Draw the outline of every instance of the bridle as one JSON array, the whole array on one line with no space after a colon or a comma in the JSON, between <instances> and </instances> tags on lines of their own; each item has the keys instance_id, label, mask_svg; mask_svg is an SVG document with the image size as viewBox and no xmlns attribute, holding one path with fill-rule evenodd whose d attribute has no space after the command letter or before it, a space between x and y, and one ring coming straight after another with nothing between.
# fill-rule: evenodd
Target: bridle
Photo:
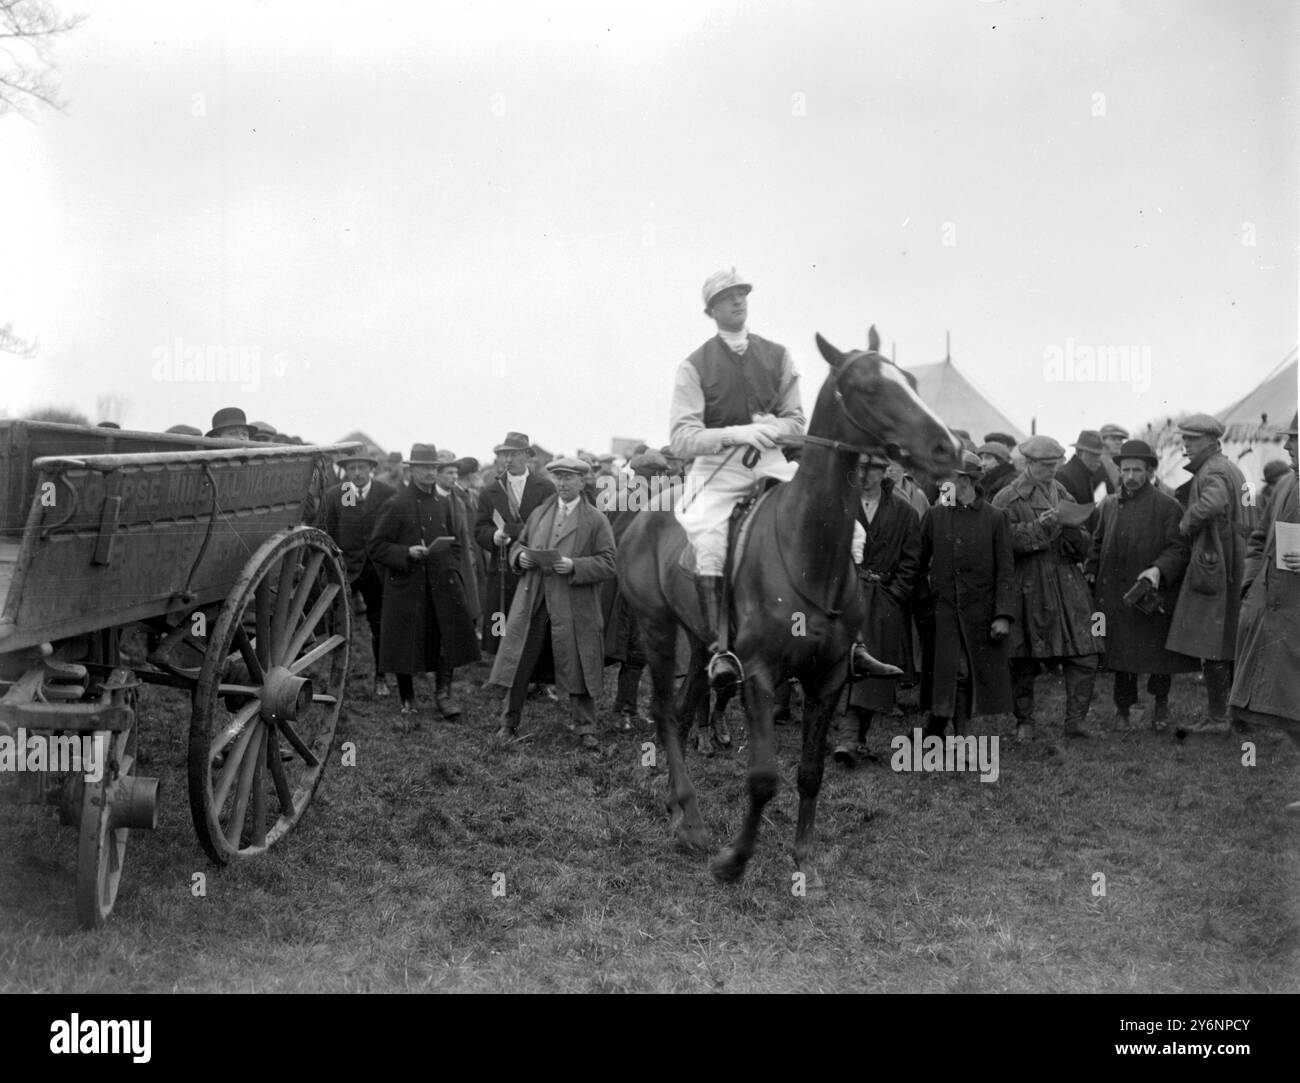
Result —
<instances>
[{"instance_id":1,"label":"bridle","mask_svg":"<svg viewBox=\"0 0 1300 1083\"><path fill-rule=\"evenodd\" d=\"M828 448L841 452L863 454L887 454L887 448L882 444L860 445L805 433L801 438L803 443ZM834 369L835 384L832 392L833 400L845 420L854 428L874 441L876 435L865 425L853 417L843 393L840 388L840 380L850 367L848 358ZM886 359L876 354L881 363L889 363Z\"/></svg>"}]
</instances>

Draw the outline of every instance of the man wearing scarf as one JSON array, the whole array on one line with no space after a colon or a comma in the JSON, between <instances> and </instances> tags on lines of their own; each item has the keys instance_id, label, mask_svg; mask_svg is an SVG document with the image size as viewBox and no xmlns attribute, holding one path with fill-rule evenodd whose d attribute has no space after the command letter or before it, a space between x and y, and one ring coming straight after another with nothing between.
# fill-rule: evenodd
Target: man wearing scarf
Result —
<instances>
[{"instance_id":1,"label":"man wearing scarf","mask_svg":"<svg viewBox=\"0 0 1300 1083\"><path fill-rule=\"evenodd\" d=\"M1091 536L1079 521L1079 507L1053 475L1064 457L1064 448L1051 437L1036 434L1018 447L1027 464L1024 473L1000 492L992 503L1008 515L1015 562L1017 610L1010 634L1010 666L1014 690L1018 738L1034 739L1034 680L1043 664L1060 662L1066 680L1066 705L1063 730L1066 737L1085 738L1092 736L1083 726L1091 701L1102 642L1093 635L1092 600L1078 563L1087 558Z\"/></svg>"},{"instance_id":2,"label":"man wearing scarf","mask_svg":"<svg viewBox=\"0 0 1300 1083\"><path fill-rule=\"evenodd\" d=\"M1166 649L1165 644L1173 616L1174 600L1188 561L1189 546L1178 530L1182 511L1174 498L1153 488L1149 480L1159 461L1148 444L1133 439L1123 444L1115 458L1122 486L1117 494L1105 497L1096 510L1097 527L1084 575L1093 585L1098 609L1104 614L1106 665L1114 674L1115 730L1128 729L1131 709L1137 701L1138 675L1148 673L1147 690L1154 700L1148 719L1152 729L1162 729L1168 717L1168 700L1173 674L1198 668L1193 660ZM1153 592L1154 605L1130 596L1135 587ZM1150 588L1138 587L1143 580Z\"/></svg>"},{"instance_id":3,"label":"man wearing scarf","mask_svg":"<svg viewBox=\"0 0 1300 1083\"><path fill-rule=\"evenodd\" d=\"M1291 469L1277 481L1275 493L1264 513L1264 520L1252 535L1245 563L1245 596L1241 607L1237 645L1237 670L1229 699L1234 719L1240 725L1261 724L1283 729L1300 749L1300 543L1283 541L1277 524L1292 524L1291 535L1300 527L1300 504L1297 499L1297 417L1292 418L1285 447L1290 459ZM1300 813L1300 799L1285 806L1287 812Z\"/></svg>"},{"instance_id":4,"label":"man wearing scarf","mask_svg":"<svg viewBox=\"0 0 1300 1083\"><path fill-rule=\"evenodd\" d=\"M436 672L436 706L444 718L453 719L461 713L451 698L453 667L480 660L478 643L467 605L461 570L462 524L460 506L449 489L437 481L440 470L449 478L448 464L439 461L435 446L416 443L406 464L411 470L411 483L389 499L380 512L367 546L372 560L386 568L380 666L381 670L396 673L401 704L400 731L418 727L413 680L414 673Z\"/></svg>"}]
</instances>

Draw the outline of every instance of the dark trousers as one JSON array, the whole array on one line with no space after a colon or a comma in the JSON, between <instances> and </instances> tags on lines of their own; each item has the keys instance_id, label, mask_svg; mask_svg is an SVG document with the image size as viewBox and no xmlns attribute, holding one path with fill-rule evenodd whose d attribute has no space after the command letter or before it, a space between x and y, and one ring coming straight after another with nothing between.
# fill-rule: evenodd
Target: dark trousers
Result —
<instances>
[{"instance_id":1,"label":"dark trousers","mask_svg":"<svg viewBox=\"0 0 1300 1083\"><path fill-rule=\"evenodd\" d=\"M638 697L639 687L645 664L636 664L625 662L620 665L618 674L616 699L613 708L615 712L635 713L638 707Z\"/></svg>"},{"instance_id":2,"label":"dark trousers","mask_svg":"<svg viewBox=\"0 0 1300 1083\"><path fill-rule=\"evenodd\" d=\"M1041 663L1061 662L1065 679L1066 691L1065 727L1069 729L1081 725L1086 718L1091 701L1099 660L1097 654L1056 659L1014 658L1009 660L1014 694L1014 714L1018 722L1032 724L1034 720L1034 681L1040 670Z\"/></svg>"},{"instance_id":3,"label":"dark trousers","mask_svg":"<svg viewBox=\"0 0 1300 1083\"><path fill-rule=\"evenodd\" d=\"M423 601L424 605L424 622L425 642L423 654L424 659L435 659L436 689L438 694L450 692L453 675L453 667L441 658L441 635L431 590L426 582ZM411 702L414 697L413 674L397 673L398 692L402 702Z\"/></svg>"},{"instance_id":4,"label":"dark trousers","mask_svg":"<svg viewBox=\"0 0 1300 1083\"><path fill-rule=\"evenodd\" d=\"M1115 671L1114 676L1114 703L1117 709L1126 711L1137 702L1139 674ZM1172 674L1149 674L1146 685L1147 693L1158 699L1167 699L1170 693L1172 681Z\"/></svg>"},{"instance_id":5,"label":"dark trousers","mask_svg":"<svg viewBox=\"0 0 1300 1083\"><path fill-rule=\"evenodd\" d=\"M1203 679L1207 691L1209 716L1216 721L1225 721L1228 717L1228 700L1232 685L1234 663L1230 660L1202 660Z\"/></svg>"},{"instance_id":6,"label":"dark trousers","mask_svg":"<svg viewBox=\"0 0 1300 1083\"><path fill-rule=\"evenodd\" d=\"M380 642L382 618L383 586L382 578L374 565L368 561L361 574L353 584L353 589L360 594L366 608L366 619L371 632L373 655L376 665L375 679L383 677L383 673L378 668L378 660L380 656Z\"/></svg>"}]
</instances>

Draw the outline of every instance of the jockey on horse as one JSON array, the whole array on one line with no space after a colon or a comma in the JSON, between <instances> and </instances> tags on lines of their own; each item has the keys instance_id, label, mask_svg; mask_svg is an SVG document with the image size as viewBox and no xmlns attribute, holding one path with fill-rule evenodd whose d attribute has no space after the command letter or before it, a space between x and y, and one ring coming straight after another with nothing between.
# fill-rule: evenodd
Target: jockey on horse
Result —
<instances>
[{"instance_id":1,"label":"jockey on horse","mask_svg":"<svg viewBox=\"0 0 1300 1083\"><path fill-rule=\"evenodd\" d=\"M733 509L760 478L793 479L798 465L783 456L777 440L802 436L805 425L797 379L788 348L747 331L747 297L753 287L734 267L711 274L703 286L704 313L715 321L719 332L683 361L677 372L672 402L671 444L674 455L694 460L675 514L691 543L696 561L696 589L703 617L710 633L708 675L711 687L724 688L743 679L740 660L729 650L721 601L729 522ZM859 638L852 647L851 672L854 676L897 676L903 671L873 658Z\"/></svg>"}]
</instances>

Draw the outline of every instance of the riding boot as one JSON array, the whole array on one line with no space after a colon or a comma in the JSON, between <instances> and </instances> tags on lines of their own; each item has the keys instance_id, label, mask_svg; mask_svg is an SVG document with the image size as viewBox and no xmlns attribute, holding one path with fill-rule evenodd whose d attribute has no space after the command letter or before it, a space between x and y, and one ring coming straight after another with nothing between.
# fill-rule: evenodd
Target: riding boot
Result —
<instances>
[{"instance_id":1,"label":"riding boot","mask_svg":"<svg viewBox=\"0 0 1300 1083\"><path fill-rule=\"evenodd\" d=\"M880 661L871 655L864 643L859 638L853 644L850 662L850 679L858 679L866 677L889 678L902 676L903 671L900 667Z\"/></svg>"},{"instance_id":2,"label":"riding boot","mask_svg":"<svg viewBox=\"0 0 1300 1083\"><path fill-rule=\"evenodd\" d=\"M1203 675L1208 697L1208 706L1206 718L1187 727L1188 731L1194 733L1224 735L1230 732L1227 706L1232 683L1232 661L1206 660L1203 663Z\"/></svg>"},{"instance_id":3,"label":"riding boot","mask_svg":"<svg viewBox=\"0 0 1300 1083\"><path fill-rule=\"evenodd\" d=\"M710 687L716 689L737 683L743 679L740 662L736 655L729 650L723 650L720 641L720 598L722 587L722 576L696 576L697 594L705 625L712 637L708 647L711 655L707 670Z\"/></svg>"}]
</instances>

